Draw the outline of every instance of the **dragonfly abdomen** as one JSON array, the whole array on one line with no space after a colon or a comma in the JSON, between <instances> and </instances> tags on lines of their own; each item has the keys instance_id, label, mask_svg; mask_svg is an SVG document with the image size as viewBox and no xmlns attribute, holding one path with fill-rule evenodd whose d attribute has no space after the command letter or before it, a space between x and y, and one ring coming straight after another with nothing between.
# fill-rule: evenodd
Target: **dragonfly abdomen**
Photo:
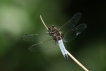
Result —
<instances>
[{"instance_id":1,"label":"dragonfly abdomen","mask_svg":"<svg viewBox=\"0 0 106 71\"><path fill-rule=\"evenodd\" d=\"M68 60L68 55L66 51L65 47L62 40L58 40L59 47L65 59Z\"/></svg>"}]
</instances>

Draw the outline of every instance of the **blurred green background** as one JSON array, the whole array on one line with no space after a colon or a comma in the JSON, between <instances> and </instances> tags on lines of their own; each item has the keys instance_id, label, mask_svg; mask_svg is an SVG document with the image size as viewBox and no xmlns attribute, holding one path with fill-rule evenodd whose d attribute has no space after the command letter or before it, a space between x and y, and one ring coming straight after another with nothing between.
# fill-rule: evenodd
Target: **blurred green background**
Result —
<instances>
[{"instance_id":1,"label":"blurred green background","mask_svg":"<svg viewBox=\"0 0 106 71\"><path fill-rule=\"evenodd\" d=\"M96 0L0 0L0 71L83 71L83 69L78 66L70 57L69 60L70 61L66 61L62 55L59 49L59 48L43 52L37 52L35 53L28 51L29 46L30 46L35 43L24 41L22 40L22 36L25 34L33 34L43 32L47 31L46 30L41 21L39 17L41 14L45 22L48 26L52 24L58 27L63 25L66 22L75 14L79 12L83 14L78 24L84 23L87 24L87 28L78 37L72 41L67 43L65 43L66 49L77 59L86 67L91 71L106 71L106 5L104 0L94 1Z\"/></svg>"}]
</instances>

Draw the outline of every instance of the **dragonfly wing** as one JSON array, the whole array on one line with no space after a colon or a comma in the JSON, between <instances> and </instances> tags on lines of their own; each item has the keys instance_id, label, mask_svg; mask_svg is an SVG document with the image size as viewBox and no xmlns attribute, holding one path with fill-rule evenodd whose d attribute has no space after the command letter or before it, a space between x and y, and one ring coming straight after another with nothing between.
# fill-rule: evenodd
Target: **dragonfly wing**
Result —
<instances>
[{"instance_id":1,"label":"dragonfly wing","mask_svg":"<svg viewBox=\"0 0 106 71\"><path fill-rule=\"evenodd\" d=\"M42 42L35 44L31 45L28 50L33 51L31 52L43 51L52 49L57 47L57 44L55 44L55 41L51 39L47 39L49 40L46 40Z\"/></svg>"},{"instance_id":2,"label":"dragonfly wing","mask_svg":"<svg viewBox=\"0 0 106 71\"><path fill-rule=\"evenodd\" d=\"M78 13L76 14L66 23L62 26L60 27L60 31L64 32L63 33L69 30L70 29L72 29L77 23L80 19L81 17L81 13Z\"/></svg>"},{"instance_id":3,"label":"dragonfly wing","mask_svg":"<svg viewBox=\"0 0 106 71\"><path fill-rule=\"evenodd\" d=\"M84 29L88 26L85 24L81 24L79 25L70 31L66 33L65 34L64 38L63 39L64 42L67 42L72 40L76 38L78 35L79 34L83 31L84 31Z\"/></svg>"},{"instance_id":4,"label":"dragonfly wing","mask_svg":"<svg viewBox=\"0 0 106 71\"><path fill-rule=\"evenodd\" d=\"M44 33L40 34L26 34L21 38L26 41L36 42L38 39L38 38L42 38L42 41L48 38L49 37L50 37L48 33Z\"/></svg>"}]
</instances>

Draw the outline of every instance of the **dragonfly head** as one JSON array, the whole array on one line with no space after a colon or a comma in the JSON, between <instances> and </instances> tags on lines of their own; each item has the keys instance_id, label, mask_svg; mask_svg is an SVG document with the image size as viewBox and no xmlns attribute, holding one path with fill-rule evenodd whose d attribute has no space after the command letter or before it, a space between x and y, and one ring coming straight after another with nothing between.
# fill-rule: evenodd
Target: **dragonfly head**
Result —
<instances>
[{"instance_id":1,"label":"dragonfly head","mask_svg":"<svg viewBox=\"0 0 106 71\"><path fill-rule=\"evenodd\" d=\"M48 27L49 31L52 31L55 27L56 26L52 25Z\"/></svg>"}]
</instances>

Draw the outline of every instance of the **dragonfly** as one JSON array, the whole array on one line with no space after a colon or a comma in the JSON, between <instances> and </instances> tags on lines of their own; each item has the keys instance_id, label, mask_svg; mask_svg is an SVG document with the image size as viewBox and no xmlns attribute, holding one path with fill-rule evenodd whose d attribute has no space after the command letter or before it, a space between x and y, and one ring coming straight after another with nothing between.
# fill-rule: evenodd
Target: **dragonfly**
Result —
<instances>
[{"instance_id":1,"label":"dragonfly","mask_svg":"<svg viewBox=\"0 0 106 71\"><path fill-rule=\"evenodd\" d=\"M37 41L37 36L38 38L41 34L42 36L43 37L40 37L42 41L39 43L34 44L30 46L28 50L29 50L33 52L41 50L42 47L39 45L43 45L47 43L48 43L47 46L47 48L43 48L43 50L47 50L51 48L48 48L52 46L51 44L55 45L54 46L54 47L58 45L58 46L60 49L65 59L68 60L68 55L65 47L63 42L68 42L74 39L80 34L82 33L80 32L83 32L87 26L87 25L83 23L75 27L75 26L80 19L81 17L81 13L76 13L72 18L58 29L53 25L52 25L48 27L46 27L46 26L41 16L40 16L43 23L47 30L47 32L39 34L26 34L23 36L23 40L30 41L34 42ZM51 42L52 40L52 43L49 44L49 42ZM44 36L47 35L46 38Z\"/></svg>"}]
</instances>

